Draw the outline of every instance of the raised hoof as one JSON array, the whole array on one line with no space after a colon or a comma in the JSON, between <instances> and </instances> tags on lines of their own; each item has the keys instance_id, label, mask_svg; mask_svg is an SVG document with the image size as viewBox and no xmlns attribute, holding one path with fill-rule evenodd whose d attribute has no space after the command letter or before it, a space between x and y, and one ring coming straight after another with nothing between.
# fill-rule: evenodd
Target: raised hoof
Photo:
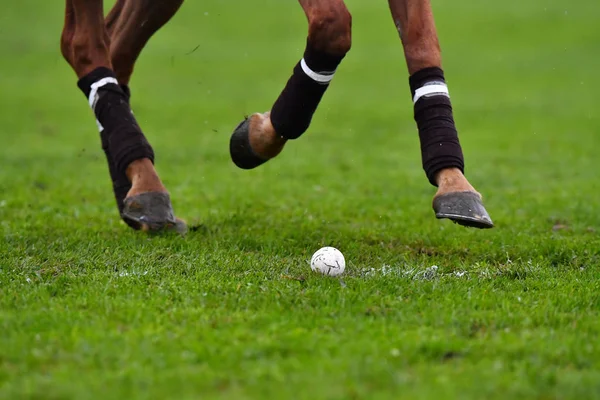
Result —
<instances>
[{"instance_id":1,"label":"raised hoof","mask_svg":"<svg viewBox=\"0 0 600 400\"><path fill-rule=\"evenodd\" d=\"M455 192L441 195L435 198L433 202L433 208L438 219L447 218L458 224L463 226L484 229L493 228L493 223L481 200L480 196L476 193L472 192Z\"/></svg>"},{"instance_id":2,"label":"raised hoof","mask_svg":"<svg viewBox=\"0 0 600 400\"><path fill-rule=\"evenodd\" d=\"M169 193L149 192L126 198L124 202L124 207L120 217L133 229L149 232L172 231L182 234L187 233L187 226L185 222L175 217L171 203Z\"/></svg>"},{"instance_id":3,"label":"raised hoof","mask_svg":"<svg viewBox=\"0 0 600 400\"><path fill-rule=\"evenodd\" d=\"M252 149L249 140L249 130L250 120L247 118L239 124L234 131L230 139L230 155L232 160L236 166L242 169L253 169L263 164L267 161L257 156Z\"/></svg>"}]
</instances>

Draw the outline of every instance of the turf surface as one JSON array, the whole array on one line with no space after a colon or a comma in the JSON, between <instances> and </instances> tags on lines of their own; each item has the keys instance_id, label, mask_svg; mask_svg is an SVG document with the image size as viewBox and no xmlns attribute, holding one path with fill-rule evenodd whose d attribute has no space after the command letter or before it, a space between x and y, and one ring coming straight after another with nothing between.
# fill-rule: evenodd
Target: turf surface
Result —
<instances>
[{"instance_id":1,"label":"turf surface","mask_svg":"<svg viewBox=\"0 0 600 400\"><path fill-rule=\"evenodd\" d=\"M567 3L558 0L436 1L434 5L457 122L466 156L468 177L483 194L497 229L489 231L468 230L434 218L430 200L434 191L423 175L402 50L384 1L348 0L354 19L354 44L305 137L290 145L278 159L252 172L237 170L228 157L229 134L244 114L268 110L303 50L306 24L298 6L280 0L187 2L172 23L151 40L137 67L132 84L134 112L157 151L157 166L173 197L176 211L195 228L187 237L150 237L130 231L119 221L92 114L58 48L63 8L57 1L23 0L4 4L0 16L0 320L0 398L13 399L353 399L528 398L587 399L600 398L600 332L598 128L599 3L595 0ZM308 262L313 251L327 244L343 250L349 265L342 280L312 275Z\"/></svg>"}]
</instances>

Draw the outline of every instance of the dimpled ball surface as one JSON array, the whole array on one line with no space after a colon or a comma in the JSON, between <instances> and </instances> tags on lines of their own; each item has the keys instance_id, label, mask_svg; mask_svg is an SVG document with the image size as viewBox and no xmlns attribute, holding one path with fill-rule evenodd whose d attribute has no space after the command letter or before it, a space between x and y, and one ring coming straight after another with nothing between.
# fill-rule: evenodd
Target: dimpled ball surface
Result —
<instances>
[{"instance_id":1,"label":"dimpled ball surface","mask_svg":"<svg viewBox=\"0 0 600 400\"><path fill-rule=\"evenodd\" d=\"M333 247L323 247L314 253L311 259L311 270L330 276L339 276L345 271L345 260L343 254L337 249Z\"/></svg>"}]
</instances>

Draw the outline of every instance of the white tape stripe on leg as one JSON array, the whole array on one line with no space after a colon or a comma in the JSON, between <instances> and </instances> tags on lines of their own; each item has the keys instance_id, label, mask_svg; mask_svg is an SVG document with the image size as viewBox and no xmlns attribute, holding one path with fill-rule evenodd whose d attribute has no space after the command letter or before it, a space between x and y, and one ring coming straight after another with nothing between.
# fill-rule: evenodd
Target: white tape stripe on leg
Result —
<instances>
[{"instance_id":1,"label":"white tape stripe on leg","mask_svg":"<svg viewBox=\"0 0 600 400\"><path fill-rule=\"evenodd\" d=\"M331 73L326 75L326 74L317 73L311 70L308 66L304 58L301 61L301 67L304 73L309 77L315 81L321 83L328 83L333 79L334 73L335 71Z\"/></svg>"},{"instance_id":2,"label":"white tape stripe on leg","mask_svg":"<svg viewBox=\"0 0 600 400\"><path fill-rule=\"evenodd\" d=\"M96 95L99 88L111 83L114 84L118 85L118 82L116 78L110 77L105 77L96 82L92 84L90 88L89 103L90 107L94 108L93 107Z\"/></svg>"},{"instance_id":3,"label":"white tape stripe on leg","mask_svg":"<svg viewBox=\"0 0 600 400\"><path fill-rule=\"evenodd\" d=\"M90 94L88 99L90 107L94 110L94 105L98 89L108 84L119 84L116 78L110 77L106 77L92 84L90 88ZM97 125L100 132L102 132L104 129L100 122L96 120Z\"/></svg>"},{"instance_id":4,"label":"white tape stripe on leg","mask_svg":"<svg viewBox=\"0 0 600 400\"><path fill-rule=\"evenodd\" d=\"M442 95L450 98L447 85L443 84L431 84L433 85L428 85L421 87L415 91L415 94L412 102L416 103L420 98L424 96L428 96L433 94L438 95Z\"/></svg>"}]
</instances>

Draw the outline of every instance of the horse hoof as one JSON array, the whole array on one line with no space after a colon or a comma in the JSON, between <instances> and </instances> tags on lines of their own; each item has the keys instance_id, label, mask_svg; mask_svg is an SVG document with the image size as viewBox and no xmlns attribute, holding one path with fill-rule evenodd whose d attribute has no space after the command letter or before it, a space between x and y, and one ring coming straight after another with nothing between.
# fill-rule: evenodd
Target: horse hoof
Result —
<instances>
[{"instance_id":1,"label":"horse hoof","mask_svg":"<svg viewBox=\"0 0 600 400\"><path fill-rule=\"evenodd\" d=\"M252 149L249 139L249 132L250 120L247 118L239 124L235 129L230 139L230 155L232 160L237 167L248 170L253 169L263 164L267 161L257 156Z\"/></svg>"},{"instance_id":2,"label":"horse hoof","mask_svg":"<svg viewBox=\"0 0 600 400\"><path fill-rule=\"evenodd\" d=\"M440 195L433 200L433 208L438 219L447 218L460 225L468 227L472 227L482 229L494 228L494 225L478 194L473 192L454 192Z\"/></svg>"},{"instance_id":3,"label":"horse hoof","mask_svg":"<svg viewBox=\"0 0 600 400\"><path fill-rule=\"evenodd\" d=\"M171 203L169 194L158 192L148 192L126 198L121 216L124 221L131 227L136 230L141 230L147 232L174 231L181 234L185 234L187 230L187 226L184 221L175 217Z\"/></svg>"}]
</instances>

